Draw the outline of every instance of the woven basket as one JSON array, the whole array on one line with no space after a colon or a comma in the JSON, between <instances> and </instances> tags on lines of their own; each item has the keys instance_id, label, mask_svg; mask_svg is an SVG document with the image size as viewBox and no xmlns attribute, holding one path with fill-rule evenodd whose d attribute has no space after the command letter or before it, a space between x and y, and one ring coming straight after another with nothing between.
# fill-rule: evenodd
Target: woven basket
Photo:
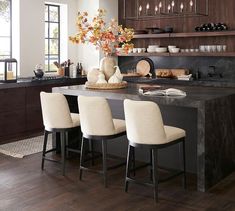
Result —
<instances>
[{"instance_id":1,"label":"woven basket","mask_svg":"<svg viewBox=\"0 0 235 211\"><path fill-rule=\"evenodd\" d=\"M127 86L127 82L125 81L120 82L122 83L103 83L105 84L101 83L102 84L92 83L87 81L85 84L85 87L89 89L99 89L104 90L119 89L126 88Z\"/></svg>"}]
</instances>

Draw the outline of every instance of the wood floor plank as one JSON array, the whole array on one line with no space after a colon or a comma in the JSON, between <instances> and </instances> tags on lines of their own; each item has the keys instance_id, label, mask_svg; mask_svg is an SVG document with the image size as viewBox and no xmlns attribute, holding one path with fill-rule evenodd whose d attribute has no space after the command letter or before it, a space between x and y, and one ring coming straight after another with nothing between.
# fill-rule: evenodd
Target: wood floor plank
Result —
<instances>
[{"instance_id":1,"label":"wood floor plank","mask_svg":"<svg viewBox=\"0 0 235 211\"><path fill-rule=\"evenodd\" d=\"M235 173L232 174L208 192L206 193L196 192L195 177L190 175L189 182L189 188L185 191L181 186L181 182L180 178L159 185L159 203L154 204L153 195L153 190L148 187L130 184L128 193L124 193L124 183L125 167L114 170L108 173L108 188L104 188L102 176L88 172L84 172L83 180L79 181L79 159L70 159L66 164L66 177L62 176L60 166L54 163L46 162L44 171L40 170L41 153L37 154L28 156L22 159L16 159L0 154L0 211L56 211L93 211L91 210L100 211L123 211L128 210L143 211L162 210L197 211L206 210L221 211L219 210L231 211L235 210ZM142 174L145 175L147 171L142 170Z\"/></svg>"}]
</instances>

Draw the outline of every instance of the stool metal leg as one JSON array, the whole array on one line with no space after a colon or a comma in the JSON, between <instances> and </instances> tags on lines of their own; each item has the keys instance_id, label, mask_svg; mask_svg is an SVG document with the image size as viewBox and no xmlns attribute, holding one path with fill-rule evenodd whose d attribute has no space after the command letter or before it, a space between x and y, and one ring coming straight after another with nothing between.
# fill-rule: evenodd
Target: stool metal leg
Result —
<instances>
[{"instance_id":1,"label":"stool metal leg","mask_svg":"<svg viewBox=\"0 0 235 211\"><path fill-rule=\"evenodd\" d=\"M94 165L94 151L93 140L91 139L89 139L89 150L91 153L91 163L93 167Z\"/></svg>"},{"instance_id":2,"label":"stool metal leg","mask_svg":"<svg viewBox=\"0 0 235 211\"><path fill-rule=\"evenodd\" d=\"M103 168L104 182L104 186L107 187L107 142L106 140L102 140L102 146L103 162Z\"/></svg>"},{"instance_id":3,"label":"stool metal leg","mask_svg":"<svg viewBox=\"0 0 235 211\"><path fill-rule=\"evenodd\" d=\"M65 132L66 137L65 138L65 147L66 153L66 157L69 157L69 151L67 150L69 143L69 139L68 132Z\"/></svg>"},{"instance_id":4,"label":"stool metal leg","mask_svg":"<svg viewBox=\"0 0 235 211\"><path fill-rule=\"evenodd\" d=\"M133 176L135 176L135 147L131 146L131 153L132 157L131 155L132 159L132 166Z\"/></svg>"},{"instance_id":5,"label":"stool metal leg","mask_svg":"<svg viewBox=\"0 0 235 211\"><path fill-rule=\"evenodd\" d=\"M182 159L183 163L183 186L185 190L187 186L186 183L186 167L185 152L185 140L183 140L182 145L183 161Z\"/></svg>"},{"instance_id":6,"label":"stool metal leg","mask_svg":"<svg viewBox=\"0 0 235 211\"><path fill-rule=\"evenodd\" d=\"M154 189L154 198L155 202L158 202L158 176L159 178L158 173L158 163L157 165L158 160L157 155L158 157L157 149L152 149L152 168L153 176L152 174Z\"/></svg>"},{"instance_id":7,"label":"stool metal leg","mask_svg":"<svg viewBox=\"0 0 235 211\"><path fill-rule=\"evenodd\" d=\"M42 160L41 167L42 171L44 168L44 164L46 152L46 149L48 137L49 132L45 130L44 131L44 142L43 147Z\"/></svg>"},{"instance_id":8,"label":"stool metal leg","mask_svg":"<svg viewBox=\"0 0 235 211\"><path fill-rule=\"evenodd\" d=\"M150 171L150 181L153 181L153 175L152 162L153 164L152 159L152 149L150 149L150 167L149 165Z\"/></svg>"},{"instance_id":9,"label":"stool metal leg","mask_svg":"<svg viewBox=\"0 0 235 211\"><path fill-rule=\"evenodd\" d=\"M84 137L82 136L81 146L80 159L80 164L79 175L79 179L82 180L82 168L84 156Z\"/></svg>"},{"instance_id":10,"label":"stool metal leg","mask_svg":"<svg viewBox=\"0 0 235 211\"><path fill-rule=\"evenodd\" d=\"M61 157L62 169L62 173L64 177L65 174L65 132L61 132Z\"/></svg>"},{"instance_id":11,"label":"stool metal leg","mask_svg":"<svg viewBox=\"0 0 235 211\"><path fill-rule=\"evenodd\" d=\"M131 147L132 147L129 143L128 146L127 158L126 167L126 171L125 186L125 192L129 191L128 190L128 185L129 181L128 183L127 179L130 175L130 161Z\"/></svg>"}]
</instances>

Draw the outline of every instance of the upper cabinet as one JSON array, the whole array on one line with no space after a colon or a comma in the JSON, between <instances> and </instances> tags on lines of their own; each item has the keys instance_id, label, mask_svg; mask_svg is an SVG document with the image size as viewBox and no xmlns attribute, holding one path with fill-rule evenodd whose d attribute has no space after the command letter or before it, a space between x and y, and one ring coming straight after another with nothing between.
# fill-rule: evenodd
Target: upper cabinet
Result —
<instances>
[{"instance_id":1,"label":"upper cabinet","mask_svg":"<svg viewBox=\"0 0 235 211\"><path fill-rule=\"evenodd\" d=\"M124 14L124 19L145 19L152 18L156 19L174 17L197 16L204 16L208 15L208 0L124 0L124 6L123 4Z\"/></svg>"},{"instance_id":2,"label":"upper cabinet","mask_svg":"<svg viewBox=\"0 0 235 211\"><path fill-rule=\"evenodd\" d=\"M119 23L126 27L133 28L136 32L133 41L135 48L146 48L150 45L156 45L163 46L174 45L186 51L186 53L173 54L173 56L179 55L190 56L235 56L235 15L234 11L235 5L235 1L227 0L146 0L119 0ZM201 46L207 46L207 48L215 48L215 46L226 46L226 51L198 52ZM228 26L228 30L223 30L216 27L215 31L204 27L206 25L219 25L219 23ZM168 28L173 28L173 33L161 33L151 30L160 28L163 32ZM196 32L196 28L200 28L200 30ZM163 55L169 56L169 53Z\"/></svg>"},{"instance_id":3,"label":"upper cabinet","mask_svg":"<svg viewBox=\"0 0 235 211\"><path fill-rule=\"evenodd\" d=\"M123 9L124 13L123 16L124 14L124 19L136 19L138 17L137 10L138 0L124 0Z\"/></svg>"}]
</instances>

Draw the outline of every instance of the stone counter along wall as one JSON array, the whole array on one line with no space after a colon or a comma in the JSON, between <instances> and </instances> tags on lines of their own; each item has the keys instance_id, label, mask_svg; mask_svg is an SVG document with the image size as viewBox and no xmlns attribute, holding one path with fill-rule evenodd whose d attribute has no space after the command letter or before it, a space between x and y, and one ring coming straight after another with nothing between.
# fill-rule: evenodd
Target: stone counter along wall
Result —
<instances>
[{"instance_id":1,"label":"stone counter along wall","mask_svg":"<svg viewBox=\"0 0 235 211\"><path fill-rule=\"evenodd\" d=\"M193 75L194 75L198 72L202 79L221 81L235 82L235 58L233 57L158 57L154 56L156 57L149 57L152 61L153 59L155 69L162 68L188 68ZM122 72L128 72L128 70L132 70L136 68L136 65L139 60L145 57L119 57L119 65ZM216 75L212 77L208 77L208 73L213 73L213 68L209 67L211 66L215 66L215 71ZM219 74L222 74L222 78L220 78Z\"/></svg>"}]
</instances>

